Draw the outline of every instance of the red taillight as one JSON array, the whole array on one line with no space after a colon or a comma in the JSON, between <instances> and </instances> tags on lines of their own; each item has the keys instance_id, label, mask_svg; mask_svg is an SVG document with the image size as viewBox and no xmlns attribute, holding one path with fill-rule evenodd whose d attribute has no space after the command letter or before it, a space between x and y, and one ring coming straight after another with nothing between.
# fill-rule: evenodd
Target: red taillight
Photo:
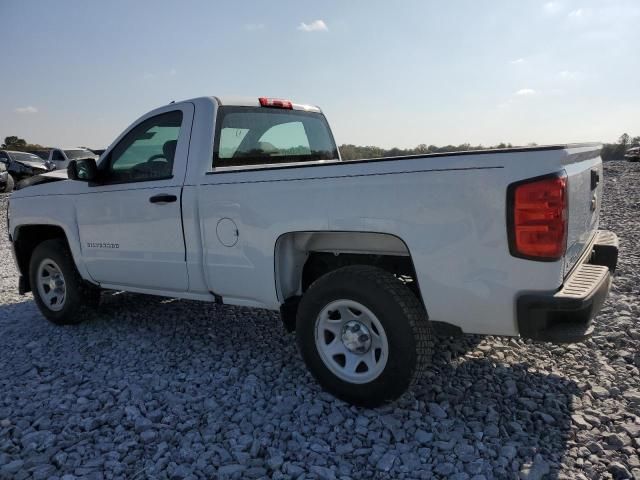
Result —
<instances>
[{"instance_id":1,"label":"red taillight","mask_svg":"<svg viewBox=\"0 0 640 480\"><path fill-rule=\"evenodd\" d=\"M508 222L510 250L514 256L537 260L553 261L561 258L565 254L567 238L567 180L565 175L555 175L512 184L509 188L508 195L509 217Z\"/></svg>"},{"instance_id":2,"label":"red taillight","mask_svg":"<svg viewBox=\"0 0 640 480\"><path fill-rule=\"evenodd\" d=\"M288 109L292 109L293 105L291 101L287 100L272 98L263 97L259 97L260 106L274 108Z\"/></svg>"}]
</instances>

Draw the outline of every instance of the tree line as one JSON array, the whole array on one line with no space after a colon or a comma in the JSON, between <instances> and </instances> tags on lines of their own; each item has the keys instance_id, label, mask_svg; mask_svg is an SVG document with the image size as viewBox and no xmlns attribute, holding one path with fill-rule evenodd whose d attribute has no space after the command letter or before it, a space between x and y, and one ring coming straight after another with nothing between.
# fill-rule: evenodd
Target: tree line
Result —
<instances>
[{"instance_id":1,"label":"tree line","mask_svg":"<svg viewBox=\"0 0 640 480\"><path fill-rule=\"evenodd\" d=\"M467 143L456 145L448 145L440 147L433 145L421 144L414 148L402 149L397 147L386 149L374 146L358 146L351 144L344 144L339 147L341 155L344 160L354 160L359 159L389 157L451 152L491 149L510 148L515 147L510 143L502 143L493 146L473 145ZM601 155L603 161L623 159L625 152L630 148L640 146L640 136L632 137L626 133L619 137L618 141L614 143L604 143ZM531 143L526 146L538 146L534 143Z\"/></svg>"},{"instance_id":2,"label":"tree line","mask_svg":"<svg viewBox=\"0 0 640 480\"><path fill-rule=\"evenodd\" d=\"M617 143L609 144L604 144L601 155L603 161L623 159L624 155L629 148L640 147L640 136L632 137L625 133L620 136Z\"/></svg>"},{"instance_id":3,"label":"tree line","mask_svg":"<svg viewBox=\"0 0 640 480\"><path fill-rule=\"evenodd\" d=\"M29 143L25 140L16 136L6 136L3 143L0 148L8 150L17 151L45 150L48 148L38 144L33 144Z\"/></svg>"},{"instance_id":4,"label":"tree line","mask_svg":"<svg viewBox=\"0 0 640 480\"><path fill-rule=\"evenodd\" d=\"M421 144L414 148L403 149L395 147L388 149L372 146L358 146L351 144L345 144L338 146L343 160L350 160L372 158L391 157L413 155L422 155L426 154L465 151L480 150L494 148L511 148L514 146L510 143L500 143L499 145L486 147L481 145L472 145L468 143L457 145L451 145L441 146ZM530 144L531 147L536 144Z\"/></svg>"}]
</instances>

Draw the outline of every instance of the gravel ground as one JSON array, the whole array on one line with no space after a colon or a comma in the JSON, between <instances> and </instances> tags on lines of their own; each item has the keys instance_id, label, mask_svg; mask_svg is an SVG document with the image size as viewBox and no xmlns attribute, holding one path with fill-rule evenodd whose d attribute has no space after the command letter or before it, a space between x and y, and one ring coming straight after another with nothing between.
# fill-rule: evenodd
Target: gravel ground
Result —
<instances>
[{"instance_id":1,"label":"gravel ground","mask_svg":"<svg viewBox=\"0 0 640 480\"><path fill-rule=\"evenodd\" d=\"M640 311L638 298L640 165L614 161L606 164L603 227L616 231L621 239L621 261L610 299L597 319L596 334L584 344L561 346L528 343L517 339L467 337L457 340L439 339L433 368L423 382L394 404L373 411L351 407L322 392L307 372L295 347L294 336L284 332L277 315L269 312L128 294L104 294L102 309L94 320L78 326L56 327L42 319L31 298L16 295L17 276L6 239L5 222L0 220L0 478L26 479L117 478L300 478L440 478L463 479L520 478L640 478L640 328L636 320Z\"/></svg>"}]
</instances>

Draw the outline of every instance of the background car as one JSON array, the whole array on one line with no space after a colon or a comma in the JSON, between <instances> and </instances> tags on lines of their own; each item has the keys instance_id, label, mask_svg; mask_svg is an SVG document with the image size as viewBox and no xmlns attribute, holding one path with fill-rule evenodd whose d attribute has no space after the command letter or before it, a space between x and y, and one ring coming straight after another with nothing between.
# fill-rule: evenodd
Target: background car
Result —
<instances>
[{"instance_id":1,"label":"background car","mask_svg":"<svg viewBox=\"0 0 640 480\"><path fill-rule=\"evenodd\" d=\"M50 162L30 153L24 152L5 150L0 150L0 163L4 164L8 173L7 185L11 185L12 189L15 184L22 179L48 172L54 169L54 165Z\"/></svg>"},{"instance_id":2,"label":"background car","mask_svg":"<svg viewBox=\"0 0 640 480\"><path fill-rule=\"evenodd\" d=\"M56 169L66 169L70 160L78 160L88 158L93 158L97 160L99 158L92 151L82 147L73 147L71 148L53 148L49 153L48 160L54 164Z\"/></svg>"},{"instance_id":3,"label":"background car","mask_svg":"<svg viewBox=\"0 0 640 480\"><path fill-rule=\"evenodd\" d=\"M636 162L640 161L640 147L636 147L629 149L624 156L625 159L632 162Z\"/></svg>"}]
</instances>

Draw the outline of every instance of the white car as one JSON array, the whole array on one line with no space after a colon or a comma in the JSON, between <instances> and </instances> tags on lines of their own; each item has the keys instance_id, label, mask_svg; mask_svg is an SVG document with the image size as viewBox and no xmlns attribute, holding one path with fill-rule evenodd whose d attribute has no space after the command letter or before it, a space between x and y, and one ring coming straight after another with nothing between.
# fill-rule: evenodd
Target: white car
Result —
<instances>
[{"instance_id":1,"label":"white car","mask_svg":"<svg viewBox=\"0 0 640 480\"><path fill-rule=\"evenodd\" d=\"M57 147L50 150L48 160L54 164L56 170L65 170L71 160L77 160L89 158L93 158L97 160L98 156L88 149L80 147L62 148Z\"/></svg>"},{"instance_id":2,"label":"white car","mask_svg":"<svg viewBox=\"0 0 640 480\"><path fill-rule=\"evenodd\" d=\"M543 341L570 342L582 340L592 332L592 321L607 296L618 255L616 235L597 228L603 187L600 145L565 145L424 155L342 162L325 117L318 107L269 98L244 99L205 97L170 104L147 113L125 130L99 158L71 162L68 180L55 179L17 191L10 199L9 232L20 274L19 292L31 291L42 314L55 323L78 323L97 305L101 288L279 310L286 327L296 331L298 346L309 369L326 389L353 404L374 405L399 397L429 364L433 327L444 325L459 332L517 336Z\"/></svg>"},{"instance_id":3,"label":"white car","mask_svg":"<svg viewBox=\"0 0 640 480\"><path fill-rule=\"evenodd\" d=\"M624 156L625 159L632 162L636 162L640 161L640 147L635 147L628 149Z\"/></svg>"}]
</instances>

